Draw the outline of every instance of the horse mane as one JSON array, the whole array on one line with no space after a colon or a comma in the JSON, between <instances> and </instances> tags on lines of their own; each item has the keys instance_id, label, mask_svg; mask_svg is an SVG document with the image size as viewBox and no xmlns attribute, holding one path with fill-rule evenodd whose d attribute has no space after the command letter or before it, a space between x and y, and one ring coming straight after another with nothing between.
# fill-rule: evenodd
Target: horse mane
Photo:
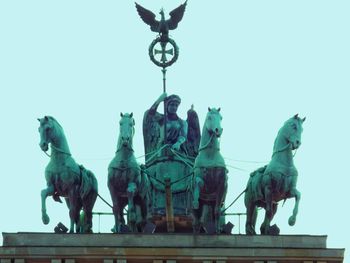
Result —
<instances>
[{"instance_id":1,"label":"horse mane","mask_svg":"<svg viewBox=\"0 0 350 263\"><path fill-rule=\"evenodd\" d=\"M274 153L277 150L279 149L276 149L278 145L276 144L278 144L278 140L283 133L286 127L290 124L291 120L292 119L288 119L288 120L284 122L283 126L279 129L276 137L274 141L273 150Z\"/></svg>"},{"instance_id":2,"label":"horse mane","mask_svg":"<svg viewBox=\"0 0 350 263\"><path fill-rule=\"evenodd\" d=\"M63 128L60 124L54 117L50 116L44 116L47 117L50 121L54 121L63 131Z\"/></svg>"}]
</instances>

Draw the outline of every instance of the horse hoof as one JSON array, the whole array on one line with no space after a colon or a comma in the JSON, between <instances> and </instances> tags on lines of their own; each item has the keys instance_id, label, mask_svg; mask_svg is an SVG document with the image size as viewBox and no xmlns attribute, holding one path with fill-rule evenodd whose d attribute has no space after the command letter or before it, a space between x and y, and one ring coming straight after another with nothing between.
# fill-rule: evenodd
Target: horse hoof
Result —
<instances>
[{"instance_id":1,"label":"horse hoof","mask_svg":"<svg viewBox=\"0 0 350 263\"><path fill-rule=\"evenodd\" d=\"M193 228L193 234L200 234L200 227L196 226L194 227Z\"/></svg>"},{"instance_id":2,"label":"horse hoof","mask_svg":"<svg viewBox=\"0 0 350 263\"><path fill-rule=\"evenodd\" d=\"M267 234L274 236L276 236L280 234L280 230L278 226L275 224L271 226L268 231L269 233Z\"/></svg>"},{"instance_id":3,"label":"horse hoof","mask_svg":"<svg viewBox=\"0 0 350 263\"><path fill-rule=\"evenodd\" d=\"M246 235L256 235L256 232L254 228L250 226L247 226L246 229Z\"/></svg>"},{"instance_id":4,"label":"horse hoof","mask_svg":"<svg viewBox=\"0 0 350 263\"><path fill-rule=\"evenodd\" d=\"M249 236L256 235L256 232L254 231L247 231L246 229L246 235L251 235Z\"/></svg>"},{"instance_id":5,"label":"horse hoof","mask_svg":"<svg viewBox=\"0 0 350 263\"><path fill-rule=\"evenodd\" d=\"M288 221L288 223L290 226L294 226L296 221L296 217L292 216L291 216Z\"/></svg>"},{"instance_id":6,"label":"horse hoof","mask_svg":"<svg viewBox=\"0 0 350 263\"><path fill-rule=\"evenodd\" d=\"M50 220L49 216L46 214L44 215L42 215L42 221L45 225L49 224Z\"/></svg>"}]
</instances>

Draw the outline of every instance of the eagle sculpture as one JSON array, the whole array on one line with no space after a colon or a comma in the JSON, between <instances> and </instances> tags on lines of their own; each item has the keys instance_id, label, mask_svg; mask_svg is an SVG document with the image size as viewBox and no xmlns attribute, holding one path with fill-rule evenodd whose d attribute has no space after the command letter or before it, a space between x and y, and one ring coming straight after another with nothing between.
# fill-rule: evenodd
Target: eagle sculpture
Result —
<instances>
[{"instance_id":1,"label":"eagle sculpture","mask_svg":"<svg viewBox=\"0 0 350 263\"><path fill-rule=\"evenodd\" d=\"M136 8L139 15L144 22L148 25L149 25L152 31L155 32L159 33L162 42L167 42L169 38L169 30L173 30L177 28L178 24L181 20L183 17L187 2L186 0L186 2L173 10L169 13L171 19L165 20L165 17L163 7L160 11L161 18L160 21L156 20L156 15L152 12L143 7L135 2Z\"/></svg>"}]
</instances>

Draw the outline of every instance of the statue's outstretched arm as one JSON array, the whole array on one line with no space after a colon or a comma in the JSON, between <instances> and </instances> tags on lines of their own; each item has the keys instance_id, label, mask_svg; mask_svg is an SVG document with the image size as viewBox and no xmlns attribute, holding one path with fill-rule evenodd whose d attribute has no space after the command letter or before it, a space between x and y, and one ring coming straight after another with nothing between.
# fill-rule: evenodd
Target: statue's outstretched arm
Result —
<instances>
[{"instance_id":1,"label":"statue's outstretched arm","mask_svg":"<svg viewBox=\"0 0 350 263\"><path fill-rule=\"evenodd\" d=\"M160 103L164 101L167 97L167 93L165 92L160 95L160 96L154 103L151 107L149 111L149 115L150 114L154 115L155 114Z\"/></svg>"}]
</instances>

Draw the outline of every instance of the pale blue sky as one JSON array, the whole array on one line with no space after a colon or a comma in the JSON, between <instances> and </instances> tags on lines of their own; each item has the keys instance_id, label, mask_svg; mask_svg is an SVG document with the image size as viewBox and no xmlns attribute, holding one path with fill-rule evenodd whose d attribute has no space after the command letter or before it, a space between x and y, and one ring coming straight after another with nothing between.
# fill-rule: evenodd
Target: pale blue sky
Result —
<instances>
[{"instance_id":1,"label":"pale blue sky","mask_svg":"<svg viewBox=\"0 0 350 263\"><path fill-rule=\"evenodd\" d=\"M177 30L170 33L180 47L179 61L168 70L168 93L180 94L182 101L178 114L183 117L193 102L199 114L201 126L208 106L222 108L224 132L221 141L223 155L229 159L269 162L275 135L285 120L297 113L306 118L301 146L295 157L295 163L299 172L298 187L302 194L297 224L289 228L287 221L295 201L289 200L281 207L274 221L280 226L282 234L303 234L328 235L328 247L350 247L348 224L349 220L349 155L350 141L349 106L350 70L349 1L298 0L292 1L234 1L230 0L212 1L189 0L185 15ZM40 150L37 118L46 115L54 115L64 128L74 158L95 173L98 179L100 194L110 201L106 180L108 164L115 151L120 112L134 112L136 121L135 150L137 156L143 155L142 128L142 114L162 92L161 71L148 59L148 46L155 36L137 15L133 1L39 1L1 0L0 5L0 71L1 153L0 232L33 231L51 231L60 220L68 225L68 212L65 206L54 202L50 197L47 202L51 222L47 227L41 223L40 208L40 190L45 187L44 169L49 159ZM243 171L230 168L227 203L231 202L244 188L250 172L260 165L227 160L227 164L247 170ZM163 6L168 13L183 1L139 0L140 4L156 12ZM101 231L108 231L113 224L111 218L101 218ZM244 212L243 198L228 211ZM98 199L94 211L111 211L108 207Z\"/></svg>"}]
</instances>

